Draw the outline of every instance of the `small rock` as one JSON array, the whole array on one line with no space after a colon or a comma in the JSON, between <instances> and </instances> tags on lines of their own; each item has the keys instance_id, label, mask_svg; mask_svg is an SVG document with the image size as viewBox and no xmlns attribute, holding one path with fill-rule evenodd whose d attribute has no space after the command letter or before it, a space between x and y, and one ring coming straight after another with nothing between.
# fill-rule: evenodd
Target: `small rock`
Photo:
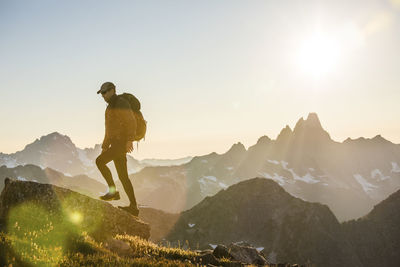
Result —
<instances>
[{"instance_id":1,"label":"small rock","mask_svg":"<svg viewBox=\"0 0 400 267\"><path fill-rule=\"evenodd\" d=\"M228 259L232 259L232 257L228 250L228 248L224 245L219 245L214 249L213 254L216 258L223 258L223 257Z\"/></svg>"},{"instance_id":2,"label":"small rock","mask_svg":"<svg viewBox=\"0 0 400 267\"><path fill-rule=\"evenodd\" d=\"M198 256L196 256L195 259L196 263L199 263L205 265L209 264L219 266L220 264L220 263L212 253L208 253Z\"/></svg>"},{"instance_id":3,"label":"small rock","mask_svg":"<svg viewBox=\"0 0 400 267\"><path fill-rule=\"evenodd\" d=\"M230 244L228 248L229 253L233 259L241 262L247 264L265 265L268 264L267 260L253 247L244 246L240 246L235 244Z\"/></svg>"}]
</instances>

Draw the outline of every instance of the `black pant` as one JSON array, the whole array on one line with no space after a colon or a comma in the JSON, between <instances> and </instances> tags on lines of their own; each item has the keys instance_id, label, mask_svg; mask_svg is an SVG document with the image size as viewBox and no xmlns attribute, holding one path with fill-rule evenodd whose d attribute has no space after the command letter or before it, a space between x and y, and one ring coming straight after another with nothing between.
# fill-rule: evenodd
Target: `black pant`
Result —
<instances>
[{"instance_id":1,"label":"black pant","mask_svg":"<svg viewBox=\"0 0 400 267\"><path fill-rule=\"evenodd\" d=\"M120 180L129 199L132 206L137 207L136 201L132 184L129 178L127 170L126 147L126 142L115 142L111 144L111 147L101 153L96 159L96 164L101 173L105 179L109 187L115 186L110 169L105 165L109 162L113 160Z\"/></svg>"}]
</instances>

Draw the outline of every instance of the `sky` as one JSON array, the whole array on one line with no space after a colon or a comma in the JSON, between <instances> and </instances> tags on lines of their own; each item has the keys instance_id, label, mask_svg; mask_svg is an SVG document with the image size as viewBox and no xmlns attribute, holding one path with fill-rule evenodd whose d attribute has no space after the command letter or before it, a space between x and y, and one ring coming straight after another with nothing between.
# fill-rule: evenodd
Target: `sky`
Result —
<instances>
[{"instance_id":1,"label":"sky","mask_svg":"<svg viewBox=\"0 0 400 267\"><path fill-rule=\"evenodd\" d=\"M21 150L36 139L55 131L69 136L79 148L92 147L104 138L104 112L107 104L96 92L104 81L111 81L117 86L117 93L130 92L139 98L148 127L146 138L131 155L137 158L175 158L225 152L236 142L241 142L247 147L255 144L259 137L266 135L274 140L286 124L293 128L297 121L311 112L317 113L325 130L329 132L333 140L341 142L347 138L373 137L379 134L396 144L400 142L400 0L302 1L238 1L234 0L170 1L105 1L95 0L44 1L0 0L0 100L0 152L11 153Z\"/></svg>"}]
</instances>

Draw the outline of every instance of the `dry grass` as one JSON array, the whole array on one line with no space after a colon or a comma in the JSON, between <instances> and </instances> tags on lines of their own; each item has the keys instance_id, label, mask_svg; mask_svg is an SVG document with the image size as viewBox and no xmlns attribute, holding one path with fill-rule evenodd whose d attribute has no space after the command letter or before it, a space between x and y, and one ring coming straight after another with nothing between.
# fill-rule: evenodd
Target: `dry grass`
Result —
<instances>
[{"instance_id":1,"label":"dry grass","mask_svg":"<svg viewBox=\"0 0 400 267\"><path fill-rule=\"evenodd\" d=\"M133 253L123 257L107 249L101 244L95 242L88 236L84 234L70 242L68 248L56 245L53 246L47 243L44 245L36 242L40 236L35 233L29 233L28 236L33 236L33 238L20 238L14 235L9 235L4 233L0 233L0 266L22 266L26 265L35 266L177 266L181 267L186 266L193 266L192 260L196 253L192 251L186 251L181 249L162 247L141 238L127 235L117 235L115 238L127 243L132 249Z\"/></svg>"}]
</instances>

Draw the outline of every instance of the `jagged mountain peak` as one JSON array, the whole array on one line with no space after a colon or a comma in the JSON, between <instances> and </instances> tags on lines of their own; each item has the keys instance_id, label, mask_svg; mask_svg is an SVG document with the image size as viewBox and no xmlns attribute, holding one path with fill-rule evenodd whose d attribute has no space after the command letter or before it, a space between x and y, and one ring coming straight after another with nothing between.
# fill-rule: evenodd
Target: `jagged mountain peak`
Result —
<instances>
[{"instance_id":1,"label":"jagged mountain peak","mask_svg":"<svg viewBox=\"0 0 400 267\"><path fill-rule=\"evenodd\" d=\"M379 134L372 138L373 141L383 143L391 143L391 144L393 143L384 138Z\"/></svg>"},{"instance_id":2,"label":"jagged mountain peak","mask_svg":"<svg viewBox=\"0 0 400 267\"><path fill-rule=\"evenodd\" d=\"M299 119L295 126L294 131L298 130L301 128L306 127L322 129L323 131L323 129L318 116L316 113L309 113L307 119L305 120L304 121L303 117Z\"/></svg>"},{"instance_id":3,"label":"jagged mountain peak","mask_svg":"<svg viewBox=\"0 0 400 267\"><path fill-rule=\"evenodd\" d=\"M38 137L34 142L29 144L25 146L24 150L27 149L40 146L52 146L55 144L63 144L68 147L75 148L76 148L75 144L72 141L67 135L63 135L57 132L54 132L47 135L42 135L39 140Z\"/></svg>"},{"instance_id":4,"label":"jagged mountain peak","mask_svg":"<svg viewBox=\"0 0 400 267\"><path fill-rule=\"evenodd\" d=\"M261 136L257 141L257 144L265 143L269 143L271 140L268 136L264 135L265 136Z\"/></svg>"},{"instance_id":5,"label":"jagged mountain peak","mask_svg":"<svg viewBox=\"0 0 400 267\"><path fill-rule=\"evenodd\" d=\"M310 113L309 113L306 121L310 124L313 124L317 126L322 127L318 116L317 113L312 112Z\"/></svg>"},{"instance_id":6,"label":"jagged mountain peak","mask_svg":"<svg viewBox=\"0 0 400 267\"><path fill-rule=\"evenodd\" d=\"M240 142L238 142L233 145L232 146L227 152L228 153L234 153L241 152L245 152L246 150L245 146Z\"/></svg>"},{"instance_id":7,"label":"jagged mountain peak","mask_svg":"<svg viewBox=\"0 0 400 267\"><path fill-rule=\"evenodd\" d=\"M277 138L277 140L285 140L289 137L290 137L293 132L292 129L288 126L290 125L286 125L286 127L282 129Z\"/></svg>"},{"instance_id":8,"label":"jagged mountain peak","mask_svg":"<svg viewBox=\"0 0 400 267\"><path fill-rule=\"evenodd\" d=\"M52 133L40 137L39 141L46 142L51 141L55 141L60 140L65 142L72 143L72 140L67 135L63 135L57 132L52 132Z\"/></svg>"},{"instance_id":9,"label":"jagged mountain peak","mask_svg":"<svg viewBox=\"0 0 400 267\"><path fill-rule=\"evenodd\" d=\"M305 136L309 138L310 138L310 140L322 139L327 140L331 140L329 133L324 130L316 113L309 113L309 114L306 120L302 118L299 119L293 131L293 133L295 136L303 138Z\"/></svg>"}]
</instances>

